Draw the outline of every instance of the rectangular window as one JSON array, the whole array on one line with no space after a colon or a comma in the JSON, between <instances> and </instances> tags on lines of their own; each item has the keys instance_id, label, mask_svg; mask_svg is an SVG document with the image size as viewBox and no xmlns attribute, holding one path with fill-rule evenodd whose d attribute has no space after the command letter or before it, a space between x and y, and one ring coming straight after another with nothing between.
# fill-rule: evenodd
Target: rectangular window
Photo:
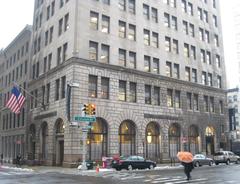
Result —
<instances>
[{"instance_id":1,"label":"rectangular window","mask_svg":"<svg viewBox=\"0 0 240 184\"><path fill-rule=\"evenodd\" d=\"M107 45L102 44L101 47L101 60L99 60L103 63L109 63L109 46Z\"/></svg>"},{"instance_id":2,"label":"rectangular window","mask_svg":"<svg viewBox=\"0 0 240 184\"><path fill-rule=\"evenodd\" d=\"M181 5L182 9L183 12L187 12L187 5L186 0L182 0L182 1Z\"/></svg>"},{"instance_id":3,"label":"rectangular window","mask_svg":"<svg viewBox=\"0 0 240 184\"><path fill-rule=\"evenodd\" d=\"M51 52L48 56L48 70L52 69L51 68L52 57L52 53Z\"/></svg>"},{"instance_id":4,"label":"rectangular window","mask_svg":"<svg viewBox=\"0 0 240 184\"><path fill-rule=\"evenodd\" d=\"M97 61L98 57L98 43L90 41L89 44L89 59L95 61Z\"/></svg>"},{"instance_id":5,"label":"rectangular window","mask_svg":"<svg viewBox=\"0 0 240 184\"><path fill-rule=\"evenodd\" d=\"M203 21L207 23L208 23L208 13L205 9L203 12Z\"/></svg>"},{"instance_id":6,"label":"rectangular window","mask_svg":"<svg viewBox=\"0 0 240 184\"><path fill-rule=\"evenodd\" d=\"M160 88L155 86L154 85L153 98L153 105L160 105Z\"/></svg>"},{"instance_id":7,"label":"rectangular window","mask_svg":"<svg viewBox=\"0 0 240 184\"><path fill-rule=\"evenodd\" d=\"M145 104L151 104L151 86L149 85L145 85Z\"/></svg>"},{"instance_id":8,"label":"rectangular window","mask_svg":"<svg viewBox=\"0 0 240 184\"><path fill-rule=\"evenodd\" d=\"M152 72L156 74L159 74L159 59L157 58L153 58L153 61Z\"/></svg>"},{"instance_id":9,"label":"rectangular window","mask_svg":"<svg viewBox=\"0 0 240 184\"><path fill-rule=\"evenodd\" d=\"M208 50L206 53L206 60L207 64L211 65L211 54Z\"/></svg>"},{"instance_id":10,"label":"rectangular window","mask_svg":"<svg viewBox=\"0 0 240 184\"><path fill-rule=\"evenodd\" d=\"M188 14L193 16L193 7L192 3L188 2Z\"/></svg>"},{"instance_id":11,"label":"rectangular window","mask_svg":"<svg viewBox=\"0 0 240 184\"><path fill-rule=\"evenodd\" d=\"M167 106L169 107L173 107L173 90L171 89L167 89Z\"/></svg>"},{"instance_id":12,"label":"rectangular window","mask_svg":"<svg viewBox=\"0 0 240 184\"><path fill-rule=\"evenodd\" d=\"M165 27L169 27L170 29L170 15L168 13L164 13L164 23Z\"/></svg>"},{"instance_id":13,"label":"rectangular window","mask_svg":"<svg viewBox=\"0 0 240 184\"><path fill-rule=\"evenodd\" d=\"M50 39L48 37L48 33L50 32L46 31L45 34L45 47L48 43L48 39Z\"/></svg>"},{"instance_id":14,"label":"rectangular window","mask_svg":"<svg viewBox=\"0 0 240 184\"><path fill-rule=\"evenodd\" d=\"M50 4L47 8L47 14L46 19L47 21L50 17Z\"/></svg>"},{"instance_id":15,"label":"rectangular window","mask_svg":"<svg viewBox=\"0 0 240 184\"><path fill-rule=\"evenodd\" d=\"M67 13L64 18L64 31L67 31L69 28L69 14Z\"/></svg>"},{"instance_id":16,"label":"rectangular window","mask_svg":"<svg viewBox=\"0 0 240 184\"><path fill-rule=\"evenodd\" d=\"M53 37L53 25L50 29L49 44L50 42L51 44Z\"/></svg>"},{"instance_id":17,"label":"rectangular window","mask_svg":"<svg viewBox=\"0 0 240 184\"><path fill-rule=\"evenodd\" d=\"M175 93L175 108L180 108L181 106L180 93L180 91L176 90Z\"/></svg>"},{"instance_id":18,"label":"rectangular window","mask_svg":"<svg viewBox=\"0 0 240 184\"><path fill-rule=\"evenodd\" d=\"M220 100L219 103L219 108L220 114L223 114L223 101Z\"/></svg>"},{"instance_id":19,"label":"rectangular window","mask_svg":"<svg viewBox=\"0 0 240 184\"><path fill-rule=\"evenodd\" d=\"M189 35L193 37L195 37L194 26L193 24L189 24Z\"/></svg>"},{"instance_id":20,"label":"rectangular window","mask_svg":"<svg viewBox=\"0 0 240 184\"><path fill-rule=\"evenodd\" d=\"M210 112L215 112L214 103L214 97L210 97Z\"/></svg>"},{"instance_id":21,"label":"rectangular window","mask_svg":"<svg viewBox=\"0 0 240 184\"><path fill-rule=\"evenodd\" d=\"M122 66L126 66L126 50L120 49L119 50L119 65Z\"/></svg>"},{"instance_id":22,"label":"rectangular window","mask_svg":"<svg viewBox=\"0 0 240 184\"><path fill-rule=\"evenodd\" d=\"M189 67L185 67L185 80L187 81L191 81L190 72L190 68Z\"/></svg>"},{"instance_id":23,"label":"rectangular window","mask_svg":"<svg viewBox=\"0 0 240 184\"><path fill-rule=\"evenodd\" d=\"M156 24L158 21L158 10L157 9L152 7L151 11L152 13L152 19Z\"/></svg>"},{"instance_id":24,"label":"rectangular window","mask_svg":"<svg viewBox=\"0 0 240 184\"><path fill-rule=\"evenodd\" d=\"M208 100L208 96L204 96L204 112L208 112L209 111Z\"/></svg>"},{"instance_id":25,"label":"rectangular window","mask_svg":"<svg viewBox=\"0 0 240 184\"><path fill-rule=\"evenodd\" d=\"M63 27L63 19L62 18L59 20L59 24L58 27L59 25L58 30L58 35L59 37L62 33Z\"/></svg>"},{"instance_id":26,"label":"rectangular window","mask_svg":"<svg viewBox=\"0 0 240 184\"><path fill-rule=\"evenodd\" d=\"M203 20L203 16L202 9L198 7L198 16L199 20Z\"/></svg>"},{"instance_id":27,"label":"rectangular window","mask_svg":"<svg viewBox=\"0 0 240 184\"><path fill-rule=\"evenodd\" d=\"M222 83L221 78L221 76L217 76L217 86L218 88L222 88L222 84L220 83Z\"/></svg>"},{"instance_id":28,"label":"rectangular window","mask_svg":"<svg viewBox=\"0 0 240 184\"><path fill-rule=\"evenodd\" d=\"M192 82L198 83L197 82L197 70L196 69L192 69Z\"/></svg>"},{"instance_id":29,"label":"rectangular window","mask_svg":"<svg viewBox=\"0 0 240 184\"><path fill-rule=\"evenodd\" d=\"M64 63L65 60L66 62L67 56L68 42L67 44L66 42L63 46L63 54L62 58L64 59L62 59Z\"/></svg>"},{"instance_id":30,"label":"rectangular window","mask_svg":"<svg viewBox=\"0 0 240 184\"><path fill-rule=\"evenodd\" d=\"M136 53L134 52L129 52L129 68L134 68L135 70L136 66Z\"/></svg>"},{"instance_id":31,"label":"rectangular window","mask_svg":"<svg viewBox=\"0 0 240 184\"><path fill-rule=\"evenodd\" d=\"M45 86L42 86L42 104L45 104Z\"/></svg>"},{"instance_id":32,"label":"rectangular window","mask_svg":"<svg viewBox=\"0 0 240 184\"><path fill-rule=\"evenodd\" d=\"M165 37L165 51L170 52L171 52L171 39L169 37Z\"/></svg>"},{"instance_id":33,"label":"rectangular window","mask_svg":"<svg viewBox=\"0 0 240 184\"><path fill-rule=\"evenodd\" d=\"M172 15L171 25L172 29L177 30L177 17L173 16Z\"/></svg>"},{"instance_id":34,"label":"rectangular window","mask_svg":"<svg viewBox=\"0 0 240 184\"><path fill-rule=\"evenodd\" d=\"M38 92L37 88L34 92L35 102L34 103L34 107L37 108L38 104Z\"/></svg>"},{"instance_id":35,"label":"rectangular window","mask_svg":"<svg viewBox=\"0 0 240 184\"><path fill-rule=\"evenodd\" d=\"M119 101L126 101L126 81L124 81L120 80L119 83L119 92L118 97Z\"/></svg>"},{"instance_id":36,"label":"rectangular window","mask_svg":"<svg viewBox=\"0 0 240 184\"><path fill-rule=\"evenodd\" d=\"M179 79L179 64L176 64L175 62L174 66L173 77L177 79Z\"/></svg>"},{"instance_id":37,"label":"rectangular window","mask_svg":"<svg viewBox=\"0 0 240 184\"><path fill-rule=\"evenodd\" d=\"M128 37L129 40L136 41L136 26L131 24L129 24Z\"/></svg>"},{"instance_id":38,"label":"rectangular window","mask_svg":"<svg viewBox=\"0 0 240 184\"><path fill-rule=\"evenodd\" d=\"M105 33L109 33L110 25L110 17L103 15L102 16L102 32Z\"/></svg>"},{"instance_id":39,"label":"rectangular window","mask_svg":"<svg viewBox=\"0 0 240 184\"><path fill-rule=\"evenodd\" d=\"M212 74L210 73L208 73L208 85L211 86L212 86Z\"/></svg>"},{"instance_id":40,"label":"rectangular window","mask_svg":"<svg viewBox=\"0 0 240 184\"><path fill-rule=\"evenodd\" d=\"M129 13L135 14L135 0L128 0L128 7Z\"/></svg>"},{"instance_id":41,"label":"rectangular window","mask_svg":"<svg viewBox=\"0 0 240 184\"><path fill-rule=\"evenodd\" d=\"M90 14L90 28L94 30L98 30L98 18L99 20L98 15L99 17L98 13L91 11Z\"/></svg>"},{"instance_id":42,"label":"rectangular window","mask_svg":"<svg viewBox=\"0 0 240 184\"><path fill-rule=\"evenodd\" d=\"M216 63L216 65L219 69L221 67L220 56L218 55L216 55L215 61Z\"/></svg>"},{"instance_id":43,"label":"rectangular window","mask_svg":"<svg viewBox=\"0 0 240 184\"><path fill-rule=\"evenodd\" d=\"M191 52L190 50L191 58L195 60L196 60L196 47L192 45L191 46Z\"/></svg>"},{"instance_id":44,"label":"rectangular window","mask_svg":"<svg viewBox=\"0 0 240 184\"><path fill-rule=\"evenodd\" d=\"M183 21L183 31L187 36L188 34L188 23L185 21Z\"/></svg>"},{"instance_id":45,"label":"rectangular window","mask_svg":"<svg viewBox=\"0 0 240 184\"><path fill-rule=\"evenodd\" d=\"M186 57L190 57L189 46L189 44L184 43L184 56Z\"/></svg>"},{"instance_id":46,"label":"rectangular window","mask_svg":"<svg viewBox=\"0 0 240 184\"><path fill-rule=\"evenodd\" d=\"M132 82L130 82L130 90L129 88L130 92L129 97L129 102L136 102L136 93L137 95L136 90L136 83Z\"/></svg>"},{"instance_id":47,"label":"rectangular window","mask_svg":"<svg viewBox=\"0 0 240 184\"><path fill-rule=\"evenodd\" d=\"M59 95L60 85L60 81L58 78L55 82L55 101L59 100Z\"/></svg>"},{"instance_id":48,"label":"rectangular window","mask_svg":"<svg viewBox=\"0 0 240 184\"><path fill-rule=\"evenodd\" d=\"M66 92L66 76L63 76L61 79L61 99L65 98Z\"/></svg>"},{"instance_id":49,"label":"rectangular window","mask_svg":"<svg viewBox=\"0 0 240 184\"><path fill-rule=\"evenodd\" d=\"M194 111L198 111L199 110L198 99L198 94L194 94L194 98L193 101L194 99L193 103L193 107Z\"/></svg>"},{"instance_id":50,"label":"rectangular window","mask_svg":"<svg viewBox=\"0 0 240 184\"><path fill-rule=\"evenodd\" d=\"M103 77L101 77L101 98L104 99L109 99L109 78Z\"/></svg>"},{"instance_id":51,"label":"rectangular window","mask_svg":"<svg viewBox=\"0 0 240 184\"><path fill-rule=\"evenodd\" d=\"M171 62L168 62L167 60L166 65L166 76L168 77L172 77L172 69Z\"/></svg>"},{"instance_id":52,"label":"rectangular window","mask_svg":"<svg viewBox=\"0 0 240 184\"><path fill-rule=\"evenodd\" d=\"M150 17L149 12L149 6L145 4L143 4L143 17L148 20L149 20L149 15Z\"/></svg>"},{"instance_id":53,"label":"rectangular window","mask_svg":"<svg viewBox=\"0 0 240 184\"><path fill-rule=\"evenodd\" d=\"M62 47L59 47L57 50L57 65L59 65L62 61L62 57L61 59L62 55Z\"/></svg>"},{"instance_id":54,"label":"rectangular window","mask_svg":"<svg viewBox=\"0 0 240 184\"><path fill-rule=\"evenodd\" d=\"M178 54L179 50L178 52L178 40L173 39L172 48L172 50L174 54Z\"/></svg>"},{"instance_id":55,"label":"rectangular window","mask_svg":"<svg viewBox=\"0 0 240 184\"><path fill-rule=\"evenodd\" d=\"M207 85L207 81L206 72L202 72L202 83L203 85Z\"/></svg>"},{"instance_id":56,"label":"rectangular window","mask_svg":"<svg viewBox=\"0 0 240 184\"><path fill-rule=\"evenodd\" d=\"M217 16L215 15L213 15L213 23L215 27L219 27L218 26Z\"/></svg>"},{"instance_id":57,"label":"rectangular window","mask_svg":"<svg viewBox=\"0 0 240 184\"><path fill-rule=\"evenodd\" d=\"M145 29L144 30L144 44L149 46L150 44L150 31Z\"/></svg>"},{"instance_id":58,"label":"rectangular window","mask_svg":"<svg viewBox=\"0 0 240 184\"><path fill-rule=\"evenodd\" d=\"M150 62L150 56L144 56L144 71L146 72L150 72L150 64L151 60Z\"/></svg>"},{"instance_id":59,"label":"rectangular window","mask_svg":"<svg viewBox=\"0 0 240 184\"><path fill-rule=\"evenodd\" d=\"M187 108L188 110L192 110L192 94L191 93L187 93Z\"/></svg>"},{"instance_id":60,"label":"rectangular window","mask_svg":"<svg viewBox=\"0 0 240 184\"><path fill-rule=\"evenodd\" d=\"M205 50L201 49L200 51L201 61L202 63L206 63L206 61Z\"/></svg>"},{"instance_id":61,"label":"rectangular window","mask_svg":"<svg viewBox=\"0 0 240 184\"><path fill-rule=\"evenodd\" d=\"M158 33L152 32L152 46L156 48L158 48L159 43L158 42Z\"/></svg>"},{"instance_id":62,"label":"rectangular window","mask_svg":"<svg viewBox=\"0 0 240 184\"><path fill-rule=\"evenodd\" d=\"M97 76L89 75L88 91L88 97L97 98Z\"/></svg>"},{"instance_id":63,"label":"rectangular window","mask_svg":"<svg viewBox=\"0 0 240 184\"><path fill-rule=\"evenodd\" d=\"M122 38L126 38L126 23L122 21L119 21L119 37Z\"/></svg>"},{"instance_id":64,"label":"rectangular window","mask_svg":"<svg viewBox=\"0 0 240 184\"><path fill-rule=\"evenodd\" d=\"M205 41L208 43L210 43L209 31L205 30Z\"/></svg>"},{"instance_id":65,"label":"rectangular window","mask_svg":"<svg viewBox=\"0 0 240 184\"><path fill-rule=\"evenodd\" d=\"M48 103L49 103L50 97L50 83L48 83L47 86L46 101Z\"/></svg>"},{"instance_id":66,"label":"rectangular window","mask_svg":"<svg viewBox=\"0 0 240 184\"><path fill-rule=\"evenodd\" d=\"M219 42L218 35L214 35L214 43L216 47L219 47Z\"/></svg>"},{"instance_id":67,"label":"rectangular window","mask_svg":"<svg viewBox=\"0 0 240 184\"><path fill-rule=\"evenodd\" d=\"M126 0L118 0L118 6L120 10L125 11L126 9Z\"/></svg>"}]
</instances>

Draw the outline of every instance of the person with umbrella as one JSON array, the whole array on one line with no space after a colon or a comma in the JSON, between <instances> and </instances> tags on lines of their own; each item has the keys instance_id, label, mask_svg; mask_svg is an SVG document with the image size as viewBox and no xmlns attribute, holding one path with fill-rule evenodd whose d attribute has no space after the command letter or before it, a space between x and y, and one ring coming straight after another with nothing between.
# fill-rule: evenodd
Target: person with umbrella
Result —
<instances>
[{"instance_id":1,"label":"person with umbrella","mask_svg":"<svg viewBox=\"0 0 240 184\"><path fill-rule=\"evenodd\" d=\"M192 153L184 151L180 151L182 152L178 152L177 156L178 158L181 162L184 167L184 173L186 174L187 178L187 180L190 180L191 179L191 175L190 174L193 168L194 168L193 163L193 157Z\"/></svg>"}]
</instances>

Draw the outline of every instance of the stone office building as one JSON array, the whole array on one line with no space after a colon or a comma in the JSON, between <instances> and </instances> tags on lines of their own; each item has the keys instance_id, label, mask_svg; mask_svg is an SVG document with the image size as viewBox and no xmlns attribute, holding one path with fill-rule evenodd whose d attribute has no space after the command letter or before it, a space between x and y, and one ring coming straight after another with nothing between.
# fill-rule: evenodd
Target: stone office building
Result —
<instances>
[{"instance_id":1,"label":"stone office building","mask_svg":"<svg viewBox=\"0 0 240 184\"><path fill-rule=\"evenodd\" d=\"M221 25L218 0L203 1L175 0L150 1L138 0L91 0L85 1L63 0L35 0L32 40L31 65L31 72L29 84L29 90L35 98L31 98L29 104L27 132L27 146L29 158L38 160L45 164L71 166L76 165L82 158L82 133L81 126L73 126L73 117L81 114L81 106L86 103L94 103L96 107L96 114L97 120L88 131L87 148L87 158L93 160L101 160L102 156L127 155L137 154L160 162L168 160L176 155L179 150L186 149L194 153L202 152L210 155L226 145L225 134L227 116L226 105L226 81L222 41ZM70 122L66 114L66 85L71 87Z\"/></svg>"}]
</instances>

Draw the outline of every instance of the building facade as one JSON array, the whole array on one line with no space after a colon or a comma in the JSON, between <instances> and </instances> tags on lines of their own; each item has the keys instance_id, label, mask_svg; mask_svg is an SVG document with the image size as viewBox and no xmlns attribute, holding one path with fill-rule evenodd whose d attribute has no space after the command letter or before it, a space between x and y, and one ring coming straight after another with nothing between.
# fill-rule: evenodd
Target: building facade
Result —
<instances>
[{"instance_id":1,"label":"building facade","mask_svg":"<svg viewBox=\"0 0 240 184\"><path fill-rule=\"evenodd\" d=\"M96 104L96 113L97 121L92 123L92 128L88 130L87 145L87 159L94 160L100 160L104 156L124 155L137 154L161 162L175 158L178 151L185 149L195 153L203 152L209 155L226 146L226 139L223 133L227 130L226 81L219 9L219 1L215 0L204 1L172 0L155 1L133 0L93 0L85 1L63 0L36 0L34 14L29 86L30 93L37 98L30 98L27 123L27 157L41 161L43 164L71 166L75 165L82 160L83 149L82 132L81 126L74 126L74 116L80 115L83 104L92 103ZM70 107L70 119L67 118L66 107L66 98L70 95L71 102ZM71 93L66 92L67 85L71 88Z\"/></svg>"}]
</instances>

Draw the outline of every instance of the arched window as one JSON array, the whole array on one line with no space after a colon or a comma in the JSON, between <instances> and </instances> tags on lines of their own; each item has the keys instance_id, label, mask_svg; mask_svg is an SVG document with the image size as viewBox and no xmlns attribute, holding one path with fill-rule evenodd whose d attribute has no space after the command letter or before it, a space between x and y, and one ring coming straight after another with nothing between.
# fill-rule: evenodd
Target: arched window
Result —
<instances>
[{"instance_id":1,"label":"arched window","mask_svg":"<svg viewBox=\"0 0 240 184\"><path fill-rule=\"evenodd\" d=\"M188 134L189 150L192 154L200 153L199 152L199 136L198 127L196 125L192 125L189 127Z\"/></svg>"},{"instance_id":2,"label":"arched window","mask_svg":"<svg viewBox=\"0 0 240 184\"><path fill-rule=\"evenodd\" d=\"M56 134L63 134L64 132L64 124L62 119L58 119L56 122L55 126Z\"/></svg>"},{"instance_id":3,"label":"arched window","mask_svg":"<svg viewBox=\"0 0 240 184\"><path fill-rule=\"evenodd\" d=\"M180 150L180 126L176 123L172 124L169 128L169 156L172 157L176 157L177 154Z\"/></svg>"},{"instance_id":4,"label":"arched window","mask_svg":"<svg viewBox=\"0 0 240 184\"><path fill-rule=\"evenodd\" d=\"M108 136L107 138L108 132L108 127L107 123L104 119L100 118L97 118L97 121L93 123L92 124L92 128L89 130L88 135L88 141L87 139L89 158L91 160L101 160L103 156L107 156L107 148L108 142L107 144Z\"/></svg>"},{"instance_id":5,"label":"arched window","mask_svg":"<svg viewBox=\"0 0 240 184\"><path fill-rule=\"evenodd\" d=\"M121 123L119 130L119 134L120 150L120 155L134 155L136 153L135 146L135 140L136 134L135 125L132 121L126 120Z\"/></svg>"},{"instance_id":6,"label":"arched window","mask_svg":"<svg viewBox=\"0 0 240 184\"><path fill-rule=\"evenodd\" d=\"M150 122L147 126L146 131L146 157L153 160L157 160L159 159L160 147L160 143L159 138L160 132L158 124L154 122Z\"/></svg>"}]
</instances>

